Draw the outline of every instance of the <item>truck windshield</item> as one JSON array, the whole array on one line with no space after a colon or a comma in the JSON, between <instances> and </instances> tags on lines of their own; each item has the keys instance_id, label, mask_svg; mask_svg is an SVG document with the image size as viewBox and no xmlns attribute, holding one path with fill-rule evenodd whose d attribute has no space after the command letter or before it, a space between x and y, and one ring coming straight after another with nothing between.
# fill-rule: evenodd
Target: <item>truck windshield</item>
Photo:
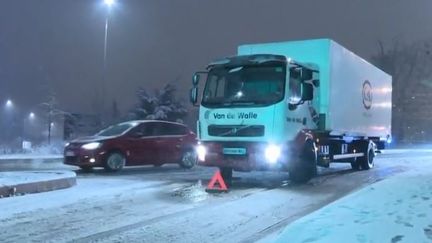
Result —
<instances>
[{"instance_id":1,"label":"truck windshield","mask_svg":"<svg viewBox=\"0 0 432 243\"><path fill-rule=\"evenodd\" d=\"M213 68L209 73L202 100L202 105L207 106L243 106L266 105L273 104L282 100L284 96L285 89L286 69L283 65L273 65L269 66L257 65L252 66L247 66L229 67L223 66Z\"/></svg>"}]
</instances>

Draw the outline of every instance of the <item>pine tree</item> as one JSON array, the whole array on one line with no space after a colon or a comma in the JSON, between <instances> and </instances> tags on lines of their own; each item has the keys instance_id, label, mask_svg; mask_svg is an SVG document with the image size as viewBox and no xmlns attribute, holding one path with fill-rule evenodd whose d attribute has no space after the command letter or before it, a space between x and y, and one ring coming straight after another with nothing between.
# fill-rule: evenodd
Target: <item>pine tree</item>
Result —
<instances>
[{"instance_id":1,"label":"pine tree","mask_svg":"<svg viewBox=\"0 0 432 243\"><path fill-rule=\"evenodd\" d=\"M187 114L187 110L183 103L176 99L176 94L177 88L172 84L167 84L160 90L156 90L154 94L150 94L143 88L141 88L137 91L138 103L131 113L133 119L158 120L177 121L182 122L182 120Z\"/></svg>"}]
</instances>

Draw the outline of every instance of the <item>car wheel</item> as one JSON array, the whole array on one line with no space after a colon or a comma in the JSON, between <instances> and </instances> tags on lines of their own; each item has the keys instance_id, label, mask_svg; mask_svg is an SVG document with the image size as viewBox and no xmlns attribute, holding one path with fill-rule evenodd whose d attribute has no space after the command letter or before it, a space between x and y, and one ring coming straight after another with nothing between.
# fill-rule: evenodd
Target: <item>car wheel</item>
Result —
<instances>
[{"instance_id":1,"label":"car wheel","mask_svg":"<svg viewBox=\"0 0 432 243\"><path fill-rule=\"evenodd\" d=\"M125 156L121 153L117 152L113 152L109 154L106 160L105 165L104 167L106 171L114 172L115 171L119 171L124 167L126 163L126 160Z\"/></svg>"},{"instance_id":2,"label":"car wheel","mask_svg":"<svg viewBox=\"0 0 432 243\"><path fill-rule=\"evenodd\" d=\"M192 150L186 150L185 153L184 151L180 160L179 165L183 168L189 169L193 167L197 164L197 154Z\"/></svg>"}]
</instances>

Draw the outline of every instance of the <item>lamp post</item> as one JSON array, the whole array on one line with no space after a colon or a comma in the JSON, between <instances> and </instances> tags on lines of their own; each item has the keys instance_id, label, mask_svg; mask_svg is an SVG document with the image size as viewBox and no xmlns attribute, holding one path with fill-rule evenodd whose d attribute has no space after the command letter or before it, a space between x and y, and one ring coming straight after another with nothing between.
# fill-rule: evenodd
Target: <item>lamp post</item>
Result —
<instances>
[{"instance_id":1,"label":"lamp post","mask_svg":"<svg viewBox=\"0 0 432 243\"><path fill-rule=\"evenodd\" d=\"M115 4L115 0L104 0L104 3L107 9L107 11L105 19L105 25L104 44L103 64L103 68L102 87L102 113L105 109L106 89L107 67L107 50L108 40L109 20L109 14L113 5Z\"/></svg>"}]
</instances>

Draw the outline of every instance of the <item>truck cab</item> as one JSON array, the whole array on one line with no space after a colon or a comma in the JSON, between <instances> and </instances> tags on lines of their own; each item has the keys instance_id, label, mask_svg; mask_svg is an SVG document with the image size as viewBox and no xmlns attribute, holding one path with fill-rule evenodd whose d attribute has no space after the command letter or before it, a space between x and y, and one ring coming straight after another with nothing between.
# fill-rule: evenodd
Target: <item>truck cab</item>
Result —
<instances>
[{"instance_id":1,"label":"truck cab","mask_svg":"<svg viewBox=\"0 0 432 243\"><path fill-rule=\"evenodd\" d=\"M197 128L200 145L198 149L200 165L220 167L224 175L231 174L230 170L245 171L279 169L288 170L288 154L292 154L289 147L289 143L294 141L299 135L299 131L306 129L317 129L316 112L310 113L314 94L314 85L320 82L312 77L318 77L318 71L280 55L262 55L258 54L226 58L209 64L207 76L200 105L199 119L197 124ZM192 97L198 97L196 86L192 91ZM193 80L199 80L197 73Z\"/></svg>"}]
</instances>

